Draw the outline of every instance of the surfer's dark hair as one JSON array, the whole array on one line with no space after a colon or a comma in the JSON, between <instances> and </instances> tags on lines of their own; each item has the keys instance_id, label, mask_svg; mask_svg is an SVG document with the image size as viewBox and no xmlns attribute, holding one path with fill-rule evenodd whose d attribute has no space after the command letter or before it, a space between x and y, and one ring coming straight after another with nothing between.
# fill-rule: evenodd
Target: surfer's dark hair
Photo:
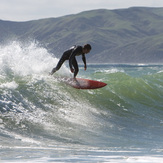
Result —
<instances>
[{"instance_id":1,"label":"surfer's dark hair","mask_svg":"<svg viewBox=\"0 0 163 163\"><path fill-rule=\"evenodd\" d=\"M92 48L90 44L86 44L85 46L84 44L84 49L86 49L91 50Z\"/></svg>"}]
</instances>

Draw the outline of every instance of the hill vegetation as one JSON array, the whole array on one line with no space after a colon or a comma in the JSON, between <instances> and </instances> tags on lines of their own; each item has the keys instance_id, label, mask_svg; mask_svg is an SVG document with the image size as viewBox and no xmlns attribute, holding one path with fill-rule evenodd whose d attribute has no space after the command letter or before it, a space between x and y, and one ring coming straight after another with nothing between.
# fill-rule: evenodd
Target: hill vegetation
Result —
<instances>
[{"instance_id":1,"label":"hill vegetation","mask_svg":"<svg viewBox=\"0 0 163 163\"><path fill-rule=\"evenodd\" d=\"M2 44L9 40L24 40L35 39L37 40L56 56L59 57L63 52L65 50L73 45L82 45L86 43L90 43L93 47L91 54L87 56L88 62L109 63L163 63L163 8L152 8L132 7L134 8L112 10L108 10L102 9L82 12L78 14L65 16L57 18L50 18L38 20L29 21L25 22L16 22L6 21L0 20L0 30L1 44Z\"/></svg>"}]
</instances>

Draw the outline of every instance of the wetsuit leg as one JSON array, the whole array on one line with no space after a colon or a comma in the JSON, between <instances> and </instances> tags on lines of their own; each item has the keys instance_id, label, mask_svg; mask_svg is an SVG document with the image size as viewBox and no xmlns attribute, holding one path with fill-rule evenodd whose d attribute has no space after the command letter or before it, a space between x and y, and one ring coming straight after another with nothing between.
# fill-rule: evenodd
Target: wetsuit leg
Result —
<instances>
[{"instance_id":1,"label":"wetsuit leg","mask_svg":"<svg viewBox=\"0 0 163 163\"><path fill-rule=\"evenodd\" d=\"M79 70L77 60L76 62L76 58L74 58L72 62L72 66L73 65L75 71L74 72L74 79L77 75Z\"/></svg>"},{"instance_id":2,"label":"wetsuit leg","mask_svg":"<svg viewBox=\"0 0 163 163\"><path fill-rule=\"evenodd\" d=\"M66 60L68 60L68 57L66 53L63 53L63 54L56 67L52 69L51 74L51 75L60 69L62 65L65 61Z\"/></svg>"}]
</instances>

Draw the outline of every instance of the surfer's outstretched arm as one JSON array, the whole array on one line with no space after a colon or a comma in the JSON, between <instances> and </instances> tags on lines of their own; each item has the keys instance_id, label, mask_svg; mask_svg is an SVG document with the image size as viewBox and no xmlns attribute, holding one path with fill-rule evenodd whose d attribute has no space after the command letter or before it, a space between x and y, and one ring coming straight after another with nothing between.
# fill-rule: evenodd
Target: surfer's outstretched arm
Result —
<instances>
[{"instance_id":1,"label":"surfer's outstretched arm","mask_svg":"<svg viewBox=\"0 0 163 163\"><path fill-rule=\"evenodd\" d=\"M78 64L76 60L76 58L74 58L74 61L73 59L72 64L74 68L74 77L75 79L79 71Z\"/></svg>"},{"instance_id":2,"label":"surfer's outstretched arm","mask_svg":"<svg viewBox=\"0 0 163 163\"><path fill-rule=\"evenodd\" d=\"M86 62L86 58L84 54L82 54L82 59L84 64L84 68L86 71L87 67Z\"/></svg>"}]
</instances>

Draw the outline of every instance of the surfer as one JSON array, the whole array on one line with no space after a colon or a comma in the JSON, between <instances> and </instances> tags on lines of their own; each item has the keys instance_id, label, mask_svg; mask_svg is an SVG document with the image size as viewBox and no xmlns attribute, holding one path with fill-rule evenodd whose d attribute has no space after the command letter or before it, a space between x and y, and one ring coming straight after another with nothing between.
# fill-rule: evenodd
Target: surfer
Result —
<instances>
[{"instance_id":1,"label":"surfer","mask_svg":"<svg viewBox=\"0 0 163 163\"><path fill-rule=\"evenodd\" d=\"M67 60L69 60L69 66L72 73L74 73L74 77L75 79L77 75L79 70L77 61L75 57L81 55L82 55L82 59L84 63L84 69L86 70L87 68L85 54L89 53L91 49L91 45L89 44L84 45L83 47L81 46L74 46L70 48L70 49L64 52L56 67L52 69L52 70L50 74L52 75L61 68L62 64Z\"/></svg>"}]
</instances>

